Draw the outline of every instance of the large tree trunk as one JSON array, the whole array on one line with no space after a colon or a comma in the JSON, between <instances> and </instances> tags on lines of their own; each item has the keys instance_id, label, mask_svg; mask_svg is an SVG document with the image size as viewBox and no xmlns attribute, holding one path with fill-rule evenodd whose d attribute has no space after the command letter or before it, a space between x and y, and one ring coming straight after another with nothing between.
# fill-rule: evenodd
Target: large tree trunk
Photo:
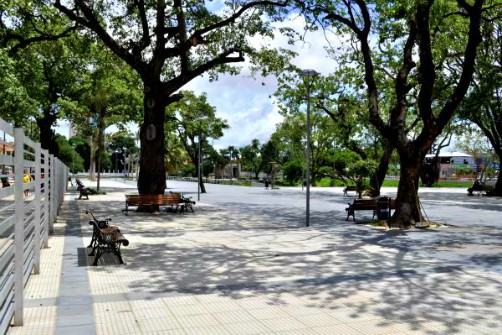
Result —
<instances>
[{"instance_id":1,"label":"large tree trunk","mask_svg":"<svg viewBox=\"0 0 502 335\"><path fill-rule=\"evenodd\" d=\"M384 149L384 151L380 159L378 167L375 176L371 179L370 183L372 191L372 196L379 196L381 187L385 179L392 154L394 147L389 144L387 144Z\"/></svg>"},{"instance_id":2,"label":"large tree trunk","mask_svg":"<svg viewBox=\"0 0 502 335\"><path fill-rule=\"evenodd\" d=\"M55 139L54 131L51 129L56 121L57 117L50 112L50 110L44 110L42 117L36 119L37 124L39 128L40 134L40 138L41 148L49 151L49 153L55 155L53 156L58 156L59 152L59 149Z\"/></svg>"},{"instance_id":3,"label":"large tree trunk","mask_svg":"<svg viewBox=\"0 0 502 335\"><path fill-rule=\"evenodd\" d=\"M495 187L491 195L498 196L502 196L502 182L501 173L499 172L495 186ZM499 159L499 162L502 163L501 161L502 159L502 147L501 150L495 150L495 152L497 155Z\"/></svg>"},{"instance_id":4,"label":"large tree trunk","mask_svg":"<svg viewBox=\"0 0 502 335\"><path fill-rule=\"evenodd\" d=\"M160 96L160 85L151 85L149 86L145 84L144 101L144 121L140 128L140 140L141 144L140 161L140 169L138 181L138 190L139 194L164 194L166 183L164 160L164 146L165 134L164 130L165 112L166 104L161 101ZM158 211L158 206L140 206L137 211Z\"/></svg>"},{"instance_id":5,"label":"large tree trunk","mask_svg":"<svg viewBox=\"0 0 502 335\"><path fill-rule=\"evenodd\" d=\"M422 160L421 155L407 155L407 157L401 157L401 166L400 179L398 187L398 191L396 201L396 209L391 220L391 225L400 228L408 228L418 222L422 222L423 220L418 194L418 187L420 171Z\"/></svg>"},{"instance_id":6,"label":"large tree trunk","mask_svg":"<svg viewBox=\"0 0 502 335\"><path fill-rule=\"evenodd\" d=\"M201 175L200 182L200 192L202 193L206 193L205 184L204 184L202 176Z\"/></svg>"},{"instance_id":7,"label":"large tree trunk","mask_svg":"<svg viewBox=\"0 0 502 335\"><path fill-rule=\"evenodd\" d=\"M199 155L197 152L196 156L197 158L195 162L196 169L197 173L197 177L199 177L199 170L200 172L200 179L197 181L199 185L201 194L202 193L206 193L205 185L204 184L203 180L203 176L201 167L199 167L199 163L200 159L199 160Z\"/></svg>"}]
</instances>

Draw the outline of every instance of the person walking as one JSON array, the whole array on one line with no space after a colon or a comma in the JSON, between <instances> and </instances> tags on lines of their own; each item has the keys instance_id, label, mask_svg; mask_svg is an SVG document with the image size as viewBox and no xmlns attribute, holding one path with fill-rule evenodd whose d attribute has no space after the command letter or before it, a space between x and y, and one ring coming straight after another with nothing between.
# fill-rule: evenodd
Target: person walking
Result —
<instances>
[{"instance_id":1,"label":"person walking","mask_svg":"<svg viewBox=\"0 0 502 335\"><path fill-rule=\"evenodd\" d=\"M32 181L32 179L31 175L27 172L25 171L23 178L23 183L28 183ZM29 196L29 189L25 189L24 192L24 196L27 197Z\"/></svg>"}]
</instances>

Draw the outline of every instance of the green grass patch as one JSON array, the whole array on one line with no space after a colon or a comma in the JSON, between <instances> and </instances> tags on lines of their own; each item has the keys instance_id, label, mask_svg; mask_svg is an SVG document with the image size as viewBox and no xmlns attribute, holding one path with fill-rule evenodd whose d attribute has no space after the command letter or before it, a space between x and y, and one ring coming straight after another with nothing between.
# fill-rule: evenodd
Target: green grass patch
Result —
<instances>
[{"instance_id":1,"label":"green grass patch","mask_svg":"<svg viewBox=\"0 0 502 335\"><path fill-rule=\"evenodd\" d=\"M440 181L434 184L433 187L456 188L467 188L471 186L473 182L467 181L452 181ZM342 180L336 180L334 181L330 178L323 178L317 182L317 187L343 187L349 185L353 185L353 183L341 181ZM397 188L399 184L399 180L384 180L382 187L395 187ZM420 187L426 187L421 184L420 182ZM297 185L301 187L301 184Z\"/></svg>"}]
</instances>

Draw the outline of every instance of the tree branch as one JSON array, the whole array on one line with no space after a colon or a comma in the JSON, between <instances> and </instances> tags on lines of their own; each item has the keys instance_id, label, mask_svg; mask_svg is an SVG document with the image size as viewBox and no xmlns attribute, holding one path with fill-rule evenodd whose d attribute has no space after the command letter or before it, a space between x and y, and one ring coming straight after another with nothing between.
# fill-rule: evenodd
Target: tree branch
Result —
<instances>
[{"instance_id":1,"label":"tree branch","mask_svg":"<svg viewBox=\"0 0 502 335\"><path fill-rule=\"evenodd\" d=\"M437 125L442 128L448 123L463 99L470 85L475 69L475 62L477 54L477 46L482 42L481 31L481 16L482 16L484 0L475 0L474 5L466 7L470 17L468 39L463 58L463 70L461 74L460 79L450 98L441 111L436 121ZM461 5L466 3L462 0L458 0Z\"/></svg>"},{"instance_id":2,"label":"tree branch","mask_svg":"<svg viewBox=\"0 0 502 335\"><path fill-rule=\"evenodd\" d=\"M181 88L184 84L197 77L214 68L219 65L237 62L241 62L245 60L243 56L241 51L233 48L222 53L216 57L192 70L190 70L181 73L176 77L162 84L163 88L162 89L165 95L163 96L168 96L177 90ZM233 57L229 56L234 53L239 52L239 56Z\"/></svg>"},{"instance_id":3,"label":"tree branch","mask_svg":"<svg viewBox=\"0 0 502 335\"><path fill-rule=\"evenodd\" d=\"M9 56L13 56L22 49L30 45L30 44L45 41L52 41L69 36L70 33L77 30L77 26L74 26L67 29L61 33L56 35L43 34L35 37L25 38L21 35L17 34L8 34L3 38L2 45L6 46L10 41L15 40L19 42L8 51Z\"/></svg>"},{"instance_id":4,"label":"tree branch","mask_svg":"<svg viewBox=\"0 0 502 335\"><path fill-rule=\"evenodd\" d=\"M233 22L249 9L253 7L265 5L272 6L281 7L285 7L291 0L287 0L280 2L264 0L265 1L256 1L245 4L234 14L228 18L224 20L195 31L191 37L197 37L202 36L207 33L211 31L228 25Z\"/></svg>"},{"instance_id":5,"label":"tree branch","mask_svg":"<svg viewBox=\"0 0 502 335\"><path fill-rule=\"evenodd\" d=\"M72 20L92 30L103 42L107 46L119 57L136 70L142 78L145 75L146 69L141 62L126 49L119 44L115 39L106 32L105 28L101 25L96 16L86 3L86 0L75 0L75 4L80 10L84 16L77 15L74 10L70 9L63 5L62 5L60 0L55 0L54 6Z\"/></svg>"},{"instance_id":6,"label":"tree branch","mask_svg":"<svg viewBox=\"0 0 502 335\"><path fill-rule=\"evenodd\" d=\"M392 109L391 120L397 121L392 125L404 129L404 124L406 121L406 117L407 101L406 96L409 91L408 80L409 73L416 65L412 58L413 56L413 47L415 43L417 35L417 26L415 20L409 20L409 34L403 50L403 63L396 77L395 82L396 103L396 107Z\"/></svg>"},{"instance_id":7,"label":"tree branch","mask_svg":"<svg viewBox=\"0 0 502 335\"><path fill-rule=\"evenodd\" d=\"M430 10L433 1L429 0L428 3L418 5L415 19L417 26L417 32L419 44L419 54L420 64L418 68L419 75L418 79L420 84L420 90L418 96L418 107L419 113L424 123L424 127L430 127L433 121L432 108L431 103L434 89L434 85L436 78L436 72L433 60L430 33L430 23L429 25Z\"/></svg>"}]
</instances>

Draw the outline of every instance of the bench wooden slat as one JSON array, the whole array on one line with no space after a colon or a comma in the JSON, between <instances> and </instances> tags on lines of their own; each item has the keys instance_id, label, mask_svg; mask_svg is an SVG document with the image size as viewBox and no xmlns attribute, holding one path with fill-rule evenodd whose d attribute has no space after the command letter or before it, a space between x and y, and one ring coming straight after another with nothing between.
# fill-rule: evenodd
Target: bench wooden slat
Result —
<instances>
[{"instance_id":1,"label":"bench wooden slat","mask_svg":"<svg viewBox=\"0 0 502 335\"><path fill-rule=\"evenodd\" d=\"M377 208L377 204L378 198L372 198L370 199L354 199L353 203L348 203L349 207L346 208L347 213L347 217L346 221L348 221L349 217L352 216L355 222L355 210L373 210L373 217L378 214ZM390 211L395 208L395 199L389 198L389 209L388 207L389 214L390 218Z\"/></svg>"},{"instance_id":2,"label":"bench wooden slat","mask_svg":"<svg viewBox=\"0 0 502 335\"><path fill-rule=\"evenodd\" d=\"M352 191L356 192L357 191L357 187L355 186L349 185L351 186L346 186L343 191L343 192L345 196L349 195L347 193L348 191Z\"/></svg>"},{"instance_id":3,"label":"bench wooden slat","mask_svg":"<svg viewBox=\"0 0 502 335\"><path fill-rule=\"evenodd\" d=\"M126 207L124 211L127 216L129 210L129 206L140 206L144 205L149 206L153 205L164 206L172 206L177 208L185 204L180 193L168 193L163 195L145 194L125 194L125 199Z\"/></svg>"}]
</instances>

